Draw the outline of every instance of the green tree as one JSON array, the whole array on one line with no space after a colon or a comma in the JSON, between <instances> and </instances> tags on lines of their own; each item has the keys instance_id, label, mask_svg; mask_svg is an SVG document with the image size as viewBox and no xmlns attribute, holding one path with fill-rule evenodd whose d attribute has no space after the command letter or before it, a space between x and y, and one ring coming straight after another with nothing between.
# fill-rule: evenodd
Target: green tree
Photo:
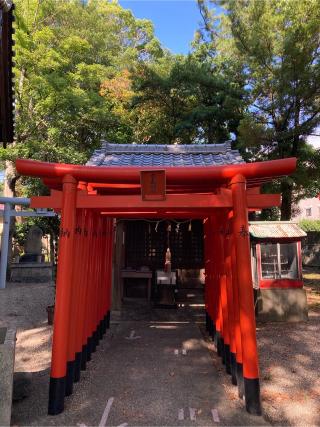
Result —
<instances>
[{"instance_id":1,"label":"green tree","mask_svg":"<svg viewBox=\"0 0 320 427\"><path fill-rule=\"evenodd\" d=\"M216 63L224 63L237 70L241 69L246 81L248 104L247 111L238 128L239 135L238 142L250 160L284 158L293 156L298 158L298 167L295 175L279 180L278 187L282 194L281 219L290 219L293 205L302 197L316 194L320 189L319 173L320 153L307 144L307 136L313 133L320 122L320 107L319 103L320 85L319 43L320 33L320 0L310 0L226 0L208 2L197 0L204 19L204 26L198 31L197 46L198 54L213 58ZM219 18L211 7L212 4L225 8L225 14Z\"/></svg>"},{"instance_id":2,"label":"green tree","mask_svg":"<svg viewBox=\"0 0 320 427\"><path fill-rule=\"evenodd\" d=\"M218 143L230 138L231 132L235 132L242 117L243 103L242 105L243 88L239 82L231 84L227 76L215 69L208 63L203 63L191 55L185 57L180 55L174 56L169 54L154 63L141 65L133 77L135 91L137 95L133 98L133 102L138 120L138 130L143 132L140 139L148 142L159 143L172 143L176 142L189 143Z\"/></svg>"},{"instance_id":3,"label":"green tree","mask_svg":"<svg viewBox=\"0 0 320 427\"><path fill-rule=\"evenodd\" d=\"M125 118L125 114L115 114L113 94L101 95L101 84L107 79L111 79L124 69L128 69L138 63L152 61L153 57L160 55L162 51L158 41L154 37L152 24L148 21L136 19L129 10L123 9L116 1L92 0L85 2L78 0L57 1L53 0L16 0L16 143L0 154L6 161L21 157L50 161L84 163L103 138L110 139L115 142L132 141L132 133ZM16 181L15 171L11 169L13 191ZM29 185L22 187L35 189L34 184L30 187L31 180L24 180Z\"/></svg>"}]
</instances>

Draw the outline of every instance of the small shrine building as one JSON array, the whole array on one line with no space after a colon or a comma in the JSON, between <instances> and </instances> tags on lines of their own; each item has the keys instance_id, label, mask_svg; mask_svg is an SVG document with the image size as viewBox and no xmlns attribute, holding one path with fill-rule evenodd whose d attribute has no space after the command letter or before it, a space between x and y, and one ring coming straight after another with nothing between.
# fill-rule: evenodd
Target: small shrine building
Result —
<instances>
[{"instance_id":1,"label":"small shrine building","mask_svg":"<svg viewBox=\"0 0 320 427\"><path fill-rule=\"evenodd\" d=\"M49 397L49 414L58 414L64 410L64 398L72 393L74 383L80 380L81 374L109 324L111 303L113 256L118 247L114 243L114 219L191 220L201 220L203 227L203 254L205 269L205 295L206 323L233 383L238 386L240 398L244 397L247 411L254 414L261 414L258 353L257 348L248 218L248 212L280 205L280 194L261 194L261 185L279 177L290 175L296 169L296 158L290 158L265 162L245 163L237 151L231 149L230 143L215 145L120 145L104 144L101 149L96 151L87 165L54 164L24 159L16 160L17 171L22 175L38 177L50 188L50 196L32 197L31 208L51 208L61 212L61 224L56 289L56 297ZM166 255L165 261L167 265L175 260ZM156 248L151 248L148 256L158 252Z\"/></svg>"}]
</instances>

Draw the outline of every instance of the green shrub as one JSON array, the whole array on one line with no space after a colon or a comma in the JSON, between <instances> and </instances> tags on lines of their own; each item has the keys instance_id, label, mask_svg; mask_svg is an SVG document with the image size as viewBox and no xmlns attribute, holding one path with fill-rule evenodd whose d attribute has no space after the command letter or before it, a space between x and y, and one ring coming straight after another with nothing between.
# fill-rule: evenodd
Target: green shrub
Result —
<instances>
[{"instance_id":1,"label":"green shrub","mask_svg":"<svg viewBox=\"0 0 320 427\"><path fill-rule=\"evenodd\" d=\"M300 227L306 232L309 231L316 231L320 232L320 220L310 220L304 219L299 222Z\"/></svg>"}]
</instances>

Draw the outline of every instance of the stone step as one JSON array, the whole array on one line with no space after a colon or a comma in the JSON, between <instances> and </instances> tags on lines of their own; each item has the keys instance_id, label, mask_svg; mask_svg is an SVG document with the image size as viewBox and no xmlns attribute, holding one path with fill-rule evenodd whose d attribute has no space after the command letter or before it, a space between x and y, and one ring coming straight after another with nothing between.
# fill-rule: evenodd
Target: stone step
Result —
<instances>
[{"instance_id":1,"label":"stone step","mask_svg":"<svg viewBox=\"0 0 320 427\"><path fill-rule=\"evenodd\" d=\"M183 288L185 289L178 289L178 291L176 294L176 299L177 303L196 304L202 304L204 301L204 293L203 289L187 289Z\"/></svg>"}]
</instances>

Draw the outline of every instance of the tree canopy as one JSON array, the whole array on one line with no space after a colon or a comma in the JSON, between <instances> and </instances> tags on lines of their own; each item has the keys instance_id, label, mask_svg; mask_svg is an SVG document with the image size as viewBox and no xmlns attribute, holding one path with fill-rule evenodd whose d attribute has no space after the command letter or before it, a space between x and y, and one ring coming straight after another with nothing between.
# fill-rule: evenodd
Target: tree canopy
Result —
<instances>
[{"instance_id":1,"label":"tree canopy","mask_svg":"<svg viewBox=\"0 0 320 427\"><path fill-rule=\"evenodd\" d=\"M319 125L319 84L320 80L319 43L320 0L230 0L197 0L203 21L197 32L190 55L174 55L164 48L156 38L151 21L136 19L130 11L122 8L116 0L63 0L16 0L16 142L6 150L0 150L0 159L8 161L21 157L62 162L85 163L102 139L117 143L218 143L230 139L248 161L282 158L295 156L299 159L297 172L291 177L277 180L271 189L282 192L281 219L290 219L293 204L300 198L317 194L320 190L319 177L320 153L307 143L307 138ZM45 191L33 180L24 177L19 191L26 195ZM18 178L12 169L12 189ZM215 5L225 13L219 15L215 10Z\"/></svg>"},{"instance_id":2,"label":"tree canopy","mask_svg":"<svg viewBox=\"0 0 320 427\"><path fill-rule=\"evenodd\" d=\"M16 0L16 143L1 155L7 160L20 156L49 161L63 161L77 163L82 163L86 161L94 148L98 146L102 138L109 138L116 142L122 142L126 135L130 141L130 130L113 110L113 97L100 95L101 87L105 80L114 78L117 74L139 62L146 62L163 53L160 44L153 34L153 27L150 21L136 19L129 10L125 10L115 2L92 0L85 3L79 0L69 0L61 2L50 0L44 2L37 0Z\"/></svg>"},{"instance_id":3,"label":"tree canopy","mask_svg":"<svg viewBox=\"0 0 320 427\"><path fill-rule=\"evenodd\" d=\"M231 132L235 132L242 116L243 102L243 88L240 84L228 80L227 76L212 68L210 64L201 62L191 55L186 57L180 56L165 56L152 65L141 65L134 82L136 93L133 101L135 106L141 114L141 129L148 129L150 135L144 137L154 142L172 143L176 142L183 143L217 143L222 142L230 138ZM153 117L150 117L150 109L154 112ZM149 111L145 115L144 111Z\"/></svg>"},{"instance_id":4,"label":"tree canopy","mask_svg":"<svg viewBox=\"0 0 320 427\"><path fill-rule=\"evenodd\" d=\"M282 195L281 219L291 218L293 204L301 197L317 194L320 189L319 176L320 154L307 143L307 138L320 124L320 106L319 102L320 88L320 49L320 0L312 0L291 1L285 0L225 0L210 2L198 0L204 23L197 35L195 46L199 54L215 63L241 72L245 79L247 98L247 108L238 128L238 146L243 149L249 161L290 157L298 157L298 168L293 177L282 179L279 185ZM225 11L224 16L218 17L211 5L223 7Z\"/></svg>"}]
</instances>

